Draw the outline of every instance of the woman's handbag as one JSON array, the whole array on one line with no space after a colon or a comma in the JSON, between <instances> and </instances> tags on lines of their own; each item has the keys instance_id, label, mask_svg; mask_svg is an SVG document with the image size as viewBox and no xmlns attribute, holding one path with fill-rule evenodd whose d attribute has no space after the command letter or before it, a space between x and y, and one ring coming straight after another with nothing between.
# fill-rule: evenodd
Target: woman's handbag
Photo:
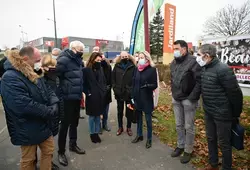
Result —
<instances>
[{"instance_id":1,"label":"woman's handbag","mask_svg":"<svg viewBox=\"0 0 250 170\"><path fill-rule=\"evenodd\" d=\"M239 150L243 150L244 148L244 137L245 129L238 123L237 123L233 125L231 131L232 132L231 135L231 144L235 149Z\"/></svg>"}]
</instances>

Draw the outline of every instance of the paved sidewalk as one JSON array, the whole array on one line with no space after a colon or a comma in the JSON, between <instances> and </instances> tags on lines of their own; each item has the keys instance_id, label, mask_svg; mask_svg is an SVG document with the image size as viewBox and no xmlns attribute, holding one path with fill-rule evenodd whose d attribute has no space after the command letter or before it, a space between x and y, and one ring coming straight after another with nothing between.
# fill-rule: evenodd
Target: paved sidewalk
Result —
<instances>
[{"instance_id":1,"label":"paved sidewalk","mask_svg":"<svg viewBox=\"0 0 250 170\"><path fill-rule=\"evenodd\" d=\"M116 135L117 126L116 115L116 102L111 103L110 118L109 120L112 131L110 132L105 132L101 137L103 141L101 144L95 144L91 143L88 133L87 118L80 121L78 132L79 136L78 145L86 150L87 154L85 155L77 155L73 153L67 152L67 156L70 162L68 167L61 167L61 169L66 170L193 170L192 165L184 165L180 163L179 158L174 159L170 157L171 149L166 146L159 141L155 136L153 139L153 144L152 148L148 149L145 148L145 144L146 140L137 144L132 144L131 141L134 137L130 137L125 133L118 137ZM9 139L7 130L4 130L0 135L0 164L1 170L14 170L19 169L19 164L20 154L19 147L15 147L11 144ZM57 159L57 154L55 150L54 158L56 163L58 164ZM136 125L133 125L133 132L136 133ZM3 113L0 109L0 117L3 118ZM55 139L56 144L57 146L57 139ZM1 128L5 126L1 124Z\"/></svg>"}]
</instances>

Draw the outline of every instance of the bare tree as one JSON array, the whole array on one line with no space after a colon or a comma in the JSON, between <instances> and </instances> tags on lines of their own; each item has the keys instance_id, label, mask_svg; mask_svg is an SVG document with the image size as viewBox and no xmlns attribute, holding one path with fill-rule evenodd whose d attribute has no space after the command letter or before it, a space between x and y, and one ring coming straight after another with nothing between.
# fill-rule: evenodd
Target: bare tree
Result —
<instances>
[{"instance_id":1,"label":"bare tree","mask_svg":"<svg viewBox=\"0 0 250 170\"><path fill-rule=\"evenodd\" d=\"M247 2L243 4L240 8L236 8L232 5L228 5L228 6L223 8L216 13L216 15L208 19L205 23L204 27L204 31L206 35L223 36L231 36L245 34L249 33L250 27L250 0L247 1Z\"/></svg>"}]
</instances>

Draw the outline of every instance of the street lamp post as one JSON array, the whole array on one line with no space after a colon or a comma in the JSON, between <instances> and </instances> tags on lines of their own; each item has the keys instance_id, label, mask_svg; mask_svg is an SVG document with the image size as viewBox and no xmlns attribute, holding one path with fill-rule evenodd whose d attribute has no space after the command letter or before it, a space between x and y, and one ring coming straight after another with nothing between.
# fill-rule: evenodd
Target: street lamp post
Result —
<instances>
[{"instance_id":1,"label":"street lamp post","mask_svg":"<svg viewBox=\"0 0 250 170\"><path fill-rule=\"evenodd\" d=\"M58 45L57 42L57 33L56 22L56 18L55 5L55 0L53 0L53 7L54 21L54 25L55 39L55 45L56 49Z\"/></svg>"},{"instance_id":2,"label":"street lamp post","mask_svg":"<svg viewBox=\"0 0 250 170\"><path fill-rule=\"evenodd\" d=\"M149 32L149 24L148 9L148 0L143 0L144 16L144 26L145 42L145 50L149 52L150 54L150 47Z\"/></svg>"}]
</instances>

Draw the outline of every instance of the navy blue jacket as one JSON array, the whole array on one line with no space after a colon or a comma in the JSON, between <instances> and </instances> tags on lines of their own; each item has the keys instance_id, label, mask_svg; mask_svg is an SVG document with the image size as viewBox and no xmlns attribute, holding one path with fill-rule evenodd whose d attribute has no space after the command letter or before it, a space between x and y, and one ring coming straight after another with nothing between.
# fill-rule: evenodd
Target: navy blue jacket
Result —
<instances>
[{"instance_id":1,"label":"navy blue jacket","mask_svg":"<svg viewBox=\"0 0 250 170\"><path fill-rule=\"evenodd\" d=\"M51 123L51 119L53 119L53 110L51 105L58 103L58 99L52 90L46 86L45 82L43 78L39 78L36 83L31 81L28 77L24 76L25 69L26 71L26 75L30 75L26 69L19 68L22 72L18 71L13 67L11 63L7 60L4 67L6 71L2 78L1 88L3 104L5 111L6 118L8 129L11 139L12 145L19 145L23 146L30 145L34 145L42 143L52 135ZM19 65L16 62L15 65Z\"/></svg>"},{"instance_id":2,"label":"navy blue jacket","mask_svg":"<svg viewBox=\"0 0 250 170\"><path fill-rule=\"evenodd\" d=\"M80 100L82 99L83 85L83 74L82 69L83 71L83 65L82 58L80 57L76 57L72 50L66 49L60 55L57 60L57 62L56 71L60 80L60 87L62 90L63 99L68 100Z\"/></svg>"},{"instance_id":3,"label":"navy blue jacket","mask_svg":"<svg viewBox=\"0 0 250 170\"><path fill-rule=\"evenodd\" d=\"M136 69L135 70L133 81L133 87L132 98L133 98L135 103L135 107L138 111L142 111L146 113L147 114L152 113L154 109L153 96L153 91L158 87L157 82L157 75L156 68L149 66L142 71L141 72Z\"/></svg>"}]
</instances>

